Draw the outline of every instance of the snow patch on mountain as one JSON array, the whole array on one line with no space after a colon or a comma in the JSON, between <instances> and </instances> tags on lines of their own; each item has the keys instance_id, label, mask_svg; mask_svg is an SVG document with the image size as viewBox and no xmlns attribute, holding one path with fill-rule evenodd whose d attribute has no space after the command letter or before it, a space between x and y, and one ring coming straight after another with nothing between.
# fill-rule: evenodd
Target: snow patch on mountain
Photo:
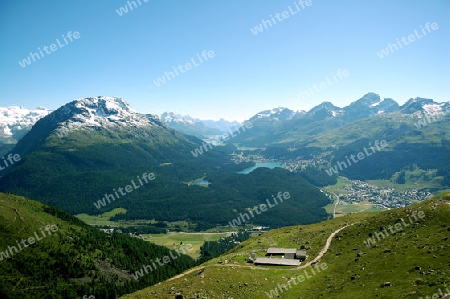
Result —
<instances>
[{"instance_id":1,"label":"snow patch on mountain","mask_svg":"<svg viewBox=\"0 0 450 299\"><path fill-rule=\"evenodd\" d=\"M443 110L444 103L439 103L441 104L427 104L423 105L423 109L427 114L431 114L432 115L442 113L444 109Z\"/></svg>"},{"instance_id":2,"label":"snow patch on mountain","mask_svg":"<svg viewBox=\"0 0 450 299\"><path fill-rule=\"evenodd\" d=\"M166 123L182 123L187 124L194 125L197 121L191 117L187 115L185 116L171 112L164 112L163 114L159 115L159 118Z\"/></svg>"},{"instance_id":3,"label":"snow patch on mountain","mask_svg":"<svg viewBox=\"0 0 450 299\"><path fill-rule=\"evenodd\" d=\"M298 112L296 112L287 108L281 107L277 107L279 108L274 108L270 110L268 110L262 111L256 114L253 118L266 119L270 119L276 121L284 121L292 119Z\"/></svg>"},{"instance_id":4,"label":"snow patch on mountain","mask_svg":"<svg viewBox=\"0 0 450 299\"><path fill-rule=\"evenodd\" d=\"M234 121L228 121L223 119L217 120L202 120L198 118L194 118L188 115L182 115L171 112L165 112L159 116L160 120L167 124L170 127L176 130L188 135L192 135L196 136L200 138L204 138L205 136L221 134L231 129L237 128L241 123Z\"/></svg>"},{"instance_id":5,"label":"snow patch on mountain","mask_svg":"<svg viewBox=\"0 0 450 299\"><path fill-rule=\"evenodd\" d=\"M0 135L12 137L16 134L23 132L24 130L28 131L38 120L52 112L50 110L45 108L39 107L33 110L20 107L16 106L11 106L9 107L0 107Z\"/></svg>"},{"instance_id":6,"label":"snow patch on mountain","mask_svg":"<svg viewBox=\"0 0 450 299\"><path fill-rule=\"evenodd\" d=\"M370 107L375 107L379 105L382 101L378 101L378 102L371 104Z\"/></svg>"},{"instance_id":7,"label":"snow patch on mountain","mask_svg":"<svg viewBox=\"0 0 450 299\"><path fill-rule=\"evenodd\" d=\"M137 127L152 126L160 119L155 115L145 115L137 113L124 99L117 97L98 96L100 97L81 98L71 102L63 106L54 112L50 117L61 123L59 127L64 127L70 130L76 129L82 127L126 126L133 126Z\"/></svg>"},{"instance_id":8,"label":"snow patch on mountain","mask_svg":"<svg viewBox=\"0 0 450 299\"><path fill-rule=\"evenodd\" d=\"M400 108L400 112L404 114L417 115L422 113L433 114L441 113L450 112L450 102L446 102L440 103L435 102L431 99L416 97L418 98L411 98L404 104Z\"/></svg>"},{"instance_id":9,"label":"snow patch on mountain","mask_svg":"<svg viewBox=\"0 0 450 299\"><path fill-rule=\"evenodd\" d=\"M324 102L314 107L306 113L307 116L312 117L317 119L321 119L329 117L337 117L343 115L344 111L340 108L336 106L335 106L330 102Z\"/></svg>"}]
</instances>

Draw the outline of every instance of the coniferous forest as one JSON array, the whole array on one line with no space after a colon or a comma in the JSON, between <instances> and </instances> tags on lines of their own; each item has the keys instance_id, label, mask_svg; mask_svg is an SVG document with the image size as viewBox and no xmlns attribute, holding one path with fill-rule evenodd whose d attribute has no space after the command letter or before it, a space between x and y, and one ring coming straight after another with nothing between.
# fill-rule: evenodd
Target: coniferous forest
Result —
<instances>
[{"instance_id":1,"label":"coniferous forest","mask_svg":"<svg viewBox=\"0 0 450 299\"><path fill-rule=\"evenodd\" d=\"M170 249L119 233L108 234L91 227L78 219L58 209L12 195L0 195L0 207L3 212L0 223L1 248L8 248L8 245L16 245L14 240L31 236L33 231L38 231L37 223L55 223L59 228L55 235L46 238L12 255L7 249L8 257L0 262L0 269L2 274L0 285L0 298L53 298L70 299L81 298L85 295L93 295L97 298L116 298L121 295L132 292L165 280L196 265L197 261L186 255L179 256L169 263L142 277L138 281L132 278L131 274L158 258L168 255ZM8 226L8 217L16 212L23 217L22 232L17 235L13 227Z\"/></svg>"}]
</instances>

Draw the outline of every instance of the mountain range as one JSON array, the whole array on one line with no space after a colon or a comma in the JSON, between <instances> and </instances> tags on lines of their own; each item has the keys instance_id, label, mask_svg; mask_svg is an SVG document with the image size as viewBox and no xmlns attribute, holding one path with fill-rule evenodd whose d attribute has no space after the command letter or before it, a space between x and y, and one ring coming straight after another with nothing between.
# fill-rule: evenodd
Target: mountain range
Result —
<instances>
[{"instance_id":1,"label":"mountain range","mask_svg":"<svg viewBox=\"0 0 450 299\"><path fill-rule=\"evenodd\" d=\"M287 108L279 108L261 112L249 119L253 123L255 128L250 132L245 132L234 139L234 142L247 146L265 147L269 145L287 147L294 146L310 139L329 130L336 129L361 119L382 118L387 115L394 117L399 117L404 118L408 116L412 119L421 117L422 114L433 115L439 113L445 113L450 112L450 102L441 103L437 103L430 99L418 98L410 99L400 107L397 102L389 98L382 99L376 93L368 93L358 100L343 108L336 107L331 102L325 102L315 107L308 111L293 111Z\"/></svg>"},{"instance_id":2,"label":"mountain range","mask_svg":"<svg viewBox=\"0 0 450 299\"><path fill-rule=\"evenodd\" d=\"M125 219L132 220L138 219L175 222L188 221L193 224L192 229L198 230L226 224L247 208L265 201L267 196L279 192L279 188L289 188L294 199L278 209L281 221L276 222L273 218L263 215L257 219L261 224L275 226L287 225L297 223L299 215L302 223L310 223L326 219L327 215L323 208L329 200L301 176L281 169L277 170L277 179L273 178L273 172L263 168L245 176L235 173L253 164L247 163L234 164L229 157L236 148L232 145L222 145L197 157L192 154L195 149L206 145L203 141L193 136L183 134L169 127L156 116L147 114L143 115L136 112L121 98L97 97L76 100L65 105L38 121L33 127L17 144L12 152L23 157L18 164L4 170L0 180L0 191L11 192L55 206L73 214L87 213L93 215L98 215L115 208L123 208L127 212L115 216L115 220ZM139 182L136 178L153 172L155 179L131 192L119 196L120 188ZM191 183L201 178L209 180L208 189ZM291 213L292 209L304 208L296 214ZM228 203L229 207L224 210L223 203ZM98 203L103 199L103 205Z\"/></svg>"},{"instance_id":3,"label":"mountain range","mask_svg":"<svg viewBox=\"0 0 450 299\"><path fill-rule=\"evenodd\" d=\"M36 122L52 112L52 110L40 107L33 109L28 109L21 107L12 106L10 107L0 107L0 156L10 151L20 139L28 133ZM233 130L239 127L240 123L235 121L229 121L222 119L217 121L211 120L202 120L188 116L185 116L171 112L166 112L159 115L153 115L152 117L165 123L170 127L185 134L199 137L203 137L209 135L219 135L229 130ZM63 135L67 128L61 128L59 133ZM101 114L96 115L101 117Z\"/></svg>"},{"instance_id":4,"label":"mountain range","mask_svg":"<svg viewBox=\"0 0 450 299\"><path fill-rule=\"evenodd\" d=\"M330 103L323 103L307 112L295 112L285 108L274 109L256 115L249 120L253 125L252 131L245 131L233 138L232 142L248 150L243 152L247 155L261 155L267 158L286 160L314 160L315 167L321 171L332 171L331 167L342 165L333 173L360 180L388 180L396 182L406 174L411 174L415 168L423 175L426 171L436 170L436 190L450 185L450 148L450 102L436 103L432 99L418 98L411 99L401 106L391 99L382 99L374 93L368 93L360 99L343 108L336 107ZM389 145L368 159L350 162L350 157L356 155L371 144L384 140Z\"/></svg>"},{"instance_id":5,"label":"mountain range","mask_svg":"<svg viewBox=\"0 0 450 299\"><path fill-rule=\"evenodd\" d=\"M183 133L189 135L193 135L199 137L204 137L210 135L220 135L229 130L234 130L238 128L241 124L236 121L229 121L222 119L217 121L209 120L201 120L197 118L193 118L185 114L185 116L171 112L166 112L160 115L160 119L170 127Z\"/></svg>"},{"instance_id":6,"label":"mountain range","mask_svg":"<svg viewBox=\"0 0 450 299\"><path fill-rule=\"evenodd\" d=\"M436 103L432 99L418 98L411 98L401 106L391 98L382 99L376 93L369 93L344 108L335 107L331 102L324 102L308 111L295 111L282 107L261 111L248 120L263 127L270 125L277 127L282 124L289 129L289 126L302 125L306 122L328 121L337 126L352 122L356 120L396 112L406 115L416 115L421 113L434 114L450 111L450 103ZM36 121L50 113L51 110L44 108L38 108L34 110L25 109L20 107L0 107L0 142L14 144L29 131ZM203 120L185 115L177 114L173 112L165 112L159 115L153 115L170 127L186 134L201 137L209 135L218 135L228 131L236 129L242 124L236 121L229 121L222 119L217 121L209 120Z\"/></svg>"}]
</instances>

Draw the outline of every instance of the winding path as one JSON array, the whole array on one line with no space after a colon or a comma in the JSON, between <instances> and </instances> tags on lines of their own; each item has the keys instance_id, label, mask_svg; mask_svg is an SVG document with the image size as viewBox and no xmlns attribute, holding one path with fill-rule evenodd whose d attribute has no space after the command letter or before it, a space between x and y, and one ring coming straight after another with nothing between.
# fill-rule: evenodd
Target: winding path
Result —
<instances>
[{"instance_id":1,"label":"winding path","mask_svg":"<svg viewBox=\"0 0 450 299\"><path fill-rule=\"evenodd\" d=\"M331 244L332 240L335 236L337 234L342 230L357 223L357 222L350 224L344 226L331 233L327 240L325 245L319 253L313 260L301 265L294 268L284 269L285 270L289 270L294 271L302 269L308 267L313 264L320 260L323 256L328 250ZM182 277L193 272L198 271L202 271L208 267L237 267L254 269L259 270L273 270L273 268L262 267L249 265L233 264L223 264L219 265L198 266L180 274L173 277L165 281L171 281Z\"/></svg>"},{"instance_id":2,"label":"winding path","mask_svg":"<svg viewBox=\"0 0 450 299\"><path fill-rule=\"evenodd\" d=\"M301 265L296 268L294 268L294 270L301 269L311 265L311 264L315 263L323 257L323 256L329 248L331 244L332 240L336 234L340 232L342 230L357 223L357 222L350 224L343 227L337 230L330 234L323 249L321 250L314 260L311 261L303 265Z\"/></svg>"}]
</instances>

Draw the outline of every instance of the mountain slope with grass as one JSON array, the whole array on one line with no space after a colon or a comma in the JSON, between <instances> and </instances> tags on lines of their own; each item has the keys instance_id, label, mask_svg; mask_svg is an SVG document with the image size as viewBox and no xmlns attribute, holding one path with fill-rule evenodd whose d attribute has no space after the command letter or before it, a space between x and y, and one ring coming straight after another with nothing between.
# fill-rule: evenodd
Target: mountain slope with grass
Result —
<instances>
[{"instance_id":1,"label":"mountain slope with grass","mask_svg":"<svg viewBox=\"0 0 450 299\"><path fill-rule=\"evenodd\" d=\"M52 207L18 196L0 193L0 298L59 298L64 299L81 298L85 295L93 295L97 298L115 298L122 294L131 292L167 279L195 265L195 261L187 255L179 256L163 267L159 267L150 275L146 275L138 280L133 279L130 274L156 258L161 258L170 254L167 248L121 234L107 234L91 227L74 217Z\"/></svg>"},{"instance_id":2,"label":"mountain slope with grass","mask_svg":"<svg viewBox=\"0 0 450 299\"><path fill-rule=\"evenodd\" d=\"M324 152L329 151L324 159L329 161L328 167L334 166L338 162L346 161L347 167L343 166L339 172L349 178L362 180L377 179L395 179L401 172L412 171L417 168L423 170L435 170L440 188L450 187L450 134L450 113L440 113L433 116L420 112L410 115L402 114L397 112L357 121L338 130L333 130L311 139L309 145L314 148L322 148ZM370 146L374 146L376 152L355 163L348 163L347 158L355 156L360 152L364 153L364 147L371 153ZM388 145L384 148L375 148L375 141L379 144L384 139Z\"/></svg>"},{"instance_id":3,"label":"mountain slope with grass","mask_svg":"<svg viewBox=\"0 0 450 299\"><path fill-rule=\"evenodd\" d=\"M286 227L270 231L254 237L240 244L234 249L219 257L155 286L121 297L126 299L141 298L287 298L315 299L320 298L418 298L446 292L446 288L450 293L450 240L450 191L439 196L408 207L377 213L364 213L352 214L316 224ZM303 249L307 254L306 261L297 267L267 266L257 266L246 262L251 252L262 258L268 247L279 247ZM367 245L368 238L373 240Z\"/></svg>"}]
</instances>

